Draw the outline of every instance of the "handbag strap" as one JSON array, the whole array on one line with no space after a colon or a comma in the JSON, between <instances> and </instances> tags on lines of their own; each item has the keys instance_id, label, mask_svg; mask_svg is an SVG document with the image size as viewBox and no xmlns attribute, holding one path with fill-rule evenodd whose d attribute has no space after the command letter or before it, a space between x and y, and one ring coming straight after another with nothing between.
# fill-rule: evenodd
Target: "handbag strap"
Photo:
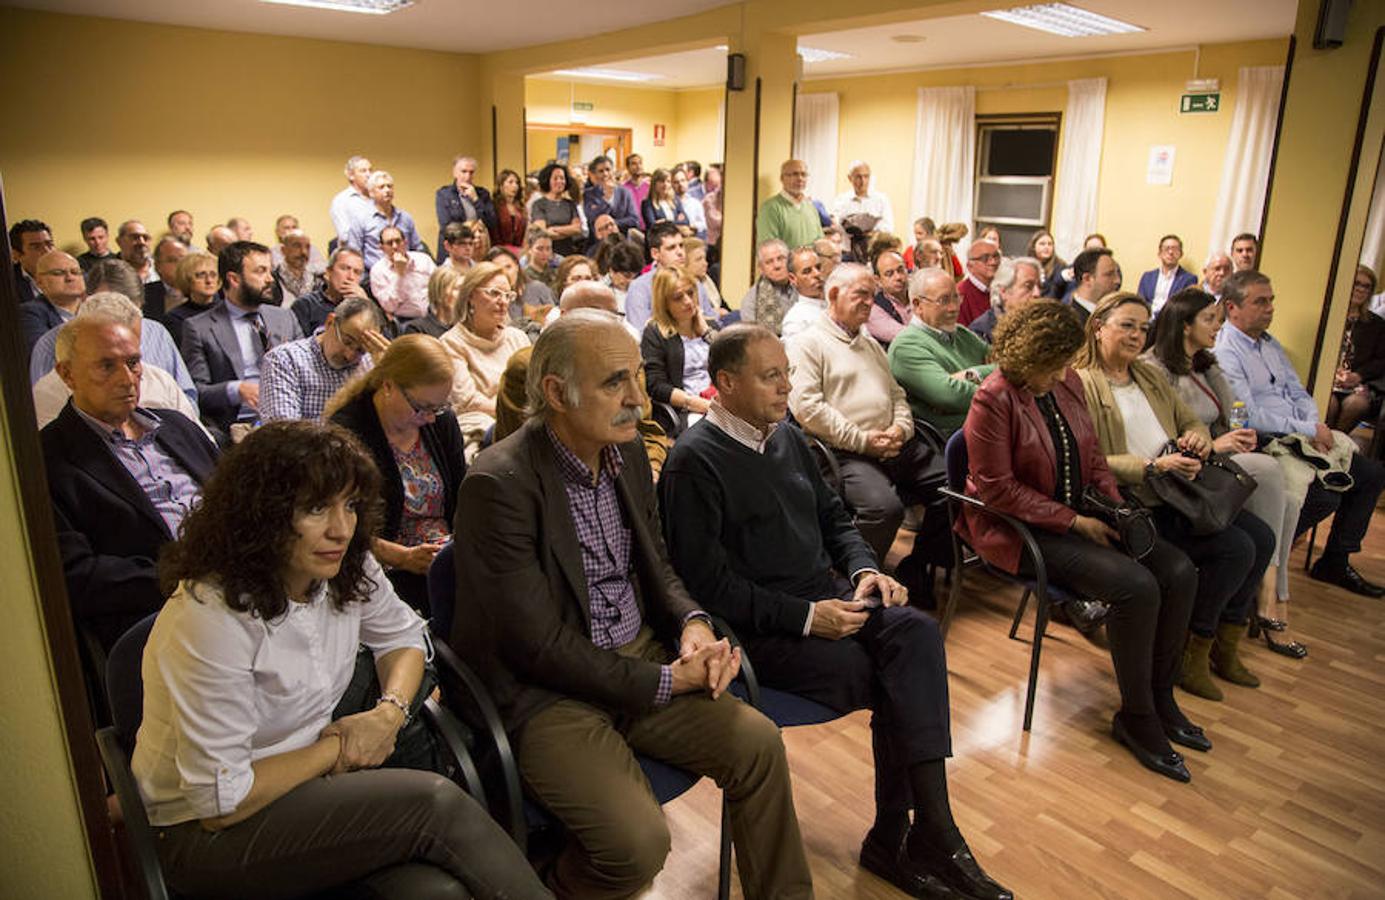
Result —
<instances>
[{"instance_id":1,"label":"handbag strap","mask_svg":"<svg viewBox=\"0 0 1385 900\"><path fill-rule=\"evenodd\" d=\"M1212 400L1216 407L1220 416L1226 414L1223 408L1220 400L1212 390L1199 379L1195 373L1190 373L1188 376L1198 388Z\"/></svg>"}]
</instances>

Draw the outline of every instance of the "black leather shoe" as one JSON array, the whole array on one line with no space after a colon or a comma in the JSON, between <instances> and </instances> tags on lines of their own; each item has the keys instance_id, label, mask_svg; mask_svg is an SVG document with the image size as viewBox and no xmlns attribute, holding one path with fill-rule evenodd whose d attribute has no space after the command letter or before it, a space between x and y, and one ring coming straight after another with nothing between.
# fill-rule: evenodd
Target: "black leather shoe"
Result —
<instances>
[{"instance_id":1,"label":"black leather shoe","mask_svg":"<svg viewBox=\"0 0 1385 900\"><path fill-rule=\"evenodd\" d=\"M959 895L936 877L928 874L918 874L903 867L900 862L904 857L903 840L896 846L891 847L876 839L875 832L870 831L863 842L860 855L860 863L862 868L889 882L910 896L930 900L955 900Z\"/></svg>"},{"instance_id":2,"label":"black leather shoe","mask_svg":"<svg viewBox=\"0 0 1385 900\"><path fill-rule=\"evenodd\" d=\"M918 859L907 853L907 840L900 850L899 867L921 878L930 878L941 882L951 889L953 895L974 900L1013 900L1013 893L993 880L983 871L966 845L949 855Z\"/></svg>"},{"instance_id":3,"label":"black leather shoe","mask_svg":"<svg viewBox=\"0 0 1385 900\"><path fill-rule=\"evenodd\" d=\"M1213 745L1201 727L1190 724L1183 727L1164 727L1164 735L1172 742L1202 752L1210 751Z\"/></svg>"},{"instance_id":4,"label":"black leather shoe","mask_svg":"<svg viewBox=\"0 0 1385 900\"><path fill-rule=\"evenodd\" d=\"M1112 736L1117 742L1127 747L1141 764L1147 768L1173 780L1186 783L1191 781L1191 775L1187 768L1181 755L1176 752L1165 755L1150 752L1140 745L1127 730L1122 719L1118 715L1113 719Z\"/></svg>"},{"instance_id":5,"label":"black leather shoe","mask_svg":"<svg viewBox=\"0 0 1385 900\"><path fill-rule=\"evenodd\" d=\"M1311 578L1339 586L1359 595L1375 598L1385 597L1385 588L1367 581L1348 562L1339 566L1326 567L1321 564L1325 561L1321 559L1311 567L1309 574Z\"/></svg>"}]
</instances>

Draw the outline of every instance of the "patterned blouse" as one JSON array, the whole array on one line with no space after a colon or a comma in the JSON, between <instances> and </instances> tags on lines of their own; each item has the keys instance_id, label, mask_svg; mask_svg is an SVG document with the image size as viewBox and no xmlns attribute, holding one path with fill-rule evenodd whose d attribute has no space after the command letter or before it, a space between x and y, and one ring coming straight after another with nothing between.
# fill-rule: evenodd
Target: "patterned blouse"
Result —
<instances>
[{"instance_id":1,"label":"patterned blouse","mask_svg":"<svg viewBox=\"0 0 1385 900\"><path fill-rule=\"evenodd\" d=\"M444 482L433 460L420 439L407 452L391 446L400 472L404 498L403 511L397 543L407 547L428 543L445 543L450 537L450 525L445 517Z\"/></svg>"}]
</instances>

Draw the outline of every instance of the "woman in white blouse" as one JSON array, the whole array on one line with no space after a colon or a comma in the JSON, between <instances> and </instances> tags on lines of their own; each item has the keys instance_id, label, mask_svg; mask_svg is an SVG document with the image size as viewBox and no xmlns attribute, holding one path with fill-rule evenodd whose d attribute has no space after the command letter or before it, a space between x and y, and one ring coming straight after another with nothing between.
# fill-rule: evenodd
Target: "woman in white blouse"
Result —
<instances>
[{"instance_id":1,"label":"woman in white blouse","mask_svg":"<svg viewBox=\"0 0 1385 900\"><path fill-rule=\"evenodd\" d=\"M379 474L358 442L340 427L296 421L264 425L224 457L161 563L161 577L174 591L156 620L143 659L144 711L131 764L158 840L163 870L172 890L191 897L296 897L366 880L380 897L549 897L520 853L476 803L450 780L432 772L380 767L390 757L421 683L425 660L424 622L396 596L368 549L378 517ZM372 652L381 691L375 706L358 712L337 707L354 673L361 644Z\"/></svg>"}]
</instances>

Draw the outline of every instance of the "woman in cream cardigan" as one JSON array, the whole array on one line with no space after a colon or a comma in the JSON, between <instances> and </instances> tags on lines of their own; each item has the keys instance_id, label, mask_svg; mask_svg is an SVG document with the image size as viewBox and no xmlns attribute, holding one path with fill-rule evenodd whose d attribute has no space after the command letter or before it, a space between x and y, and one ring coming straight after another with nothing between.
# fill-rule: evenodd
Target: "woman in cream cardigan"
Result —
<instances>
[{"instance_id":1,"label":"woman in cream cardigan","mask_svg":"<svg viewBox=\"0 0 1385 900\"><path fill-rule=\"evenodd\" d=\"M500 381L511 354L531 343L525 333L509 324L509 306L516 296L504 271L495 263L483 262L472 267L466 274L459 292L460 320L440 338L454 361L454 376L450 401L463 433L466 462L470 462L479 450L484 434L494 423Z\"/></svg>"},{"instance_id":2,"label":"woman in cream cardigan","mask_svg":"<svg viewBox=\"0 0 1385 900\"><path fill-rule=\"evenodd\" d=\"M1244 509L1226 529L1215 535L1194 536L1186 518L1160 501L1146 480L1157 472L1172 472L1194 478L1213 447L1209 430L1178 397L1164 374L1140 360L1150 328L1150 311L1144 300L1133 293L1112 293L1100 300L1086 324L1086 343L1075 360L1102 451L1119 484L1152 510L1160 535L1184 551L1199 569L1199 582L1185 649L1181 687L1193 694L1220 701L1224 694L1211 679L1209 669L1232 683L1254 688L1260 681L1239 661L1238 646L1245 622L1274 549L1274 534L1268 526Z\"/></svg>"}]
</instances>

